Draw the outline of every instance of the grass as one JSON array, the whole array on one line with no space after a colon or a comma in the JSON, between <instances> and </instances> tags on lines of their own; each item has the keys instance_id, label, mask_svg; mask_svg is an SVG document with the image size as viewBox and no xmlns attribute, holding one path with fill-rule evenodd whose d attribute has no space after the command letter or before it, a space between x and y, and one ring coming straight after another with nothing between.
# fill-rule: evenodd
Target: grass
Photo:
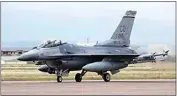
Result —
<instances>
[{"instance_id":1,"label":"grass","mask_svg":"<svg viewBox=\"0 0 177 96\"><path fill-rule=\"evenodd\" d=\"M146 63L144 64L133 64L123 69L120 69L120 73L111 76L113 77L110 78L115 79L174 79L176 78L175 65L174 63ZM39 66L32 64L5 64L0 66L2 70L1 73L2 78L0 78L4 81L18 80L28 80L26 81L33 80L56 80L56 75L54 74L50 74L38 71ZM88 79L95 80L100 80L103 78L100 76L93 72L87 72L85 76L83 78L84 80ZM72 80L75 78L75 74L79 71L71 71L68 77L63 77L64 80Z\"/></svg>"}]
</instances>

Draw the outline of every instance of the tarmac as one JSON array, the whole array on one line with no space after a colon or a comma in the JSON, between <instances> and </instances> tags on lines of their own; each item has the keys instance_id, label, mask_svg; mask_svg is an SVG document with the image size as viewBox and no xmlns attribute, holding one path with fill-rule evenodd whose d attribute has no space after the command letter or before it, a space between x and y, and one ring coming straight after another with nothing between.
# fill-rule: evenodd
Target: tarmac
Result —
<instances>
[{"instance_id":1,"label":"tarmac","mask_svg":"<svg viewBox=\"0 0 177 96\"><path fill-rule=\"evenodd\" d=\"M84 80L81 82L76 82L73 80L63 80L63 82L62 83L58 83L55 81L1 81L1 95L175 95L175 87L176 83L175 79L171 79L167 80L112 80L109 82L105 82L102 80Z\"/></svg>"}]
</instances>

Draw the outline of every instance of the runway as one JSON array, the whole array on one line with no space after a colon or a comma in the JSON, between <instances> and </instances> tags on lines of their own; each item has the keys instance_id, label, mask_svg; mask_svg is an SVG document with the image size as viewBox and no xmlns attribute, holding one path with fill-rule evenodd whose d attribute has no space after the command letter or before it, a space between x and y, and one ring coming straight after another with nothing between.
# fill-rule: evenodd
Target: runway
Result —
<instances>
[{"instance_id":1,"label":"runway","mask_svg":"<svg viewBox=\"0 0 177 96\"><path fill-rule=\"evenodd\" d=\"M77 83L73 80L63 80L63 82L62 83L58 83L55 81L1 81L1 94L4 95L175 95L175 80L113 80L109 82L105 82L102 80L84 80L81 82Z\"/></svg>"}]
</instances>

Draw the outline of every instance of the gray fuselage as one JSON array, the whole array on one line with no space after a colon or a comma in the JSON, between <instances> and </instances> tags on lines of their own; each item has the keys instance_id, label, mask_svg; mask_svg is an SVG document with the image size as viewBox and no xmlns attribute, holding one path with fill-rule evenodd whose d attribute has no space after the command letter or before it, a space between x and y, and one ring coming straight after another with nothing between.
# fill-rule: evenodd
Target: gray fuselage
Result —
<instances>
[{"instance_id":1,"label":"gray fuselage","mask_svg":"<svg viewBox=\"0 0 177 96\"><path fill-rule=\"evenodd\" d=\"M135 54L137 53L128 47L111 47L95 46L91 47L85 46L80 46L72 44L66 44L68 43L57 46L45 48L36 48L32 50L29 51L28 54L35 54L39 56L34 56L34 55L30 57L30 55L26 58L23 59L30 61L37 61L37 60L42 62L45 61L46 65L47 65L52 68L57 68L75 70L81 70L81 68L85 65L89 63L101 61L105 58L105 54L108 55L110 54L110 56L117 55L121 55L118 57L111 58L114 59L116 61L121 62L122 59L129 59L131 62L132 58L127 58L124 57L124 55L128 56L127 55Z\"/></svg>"}]
</instances>

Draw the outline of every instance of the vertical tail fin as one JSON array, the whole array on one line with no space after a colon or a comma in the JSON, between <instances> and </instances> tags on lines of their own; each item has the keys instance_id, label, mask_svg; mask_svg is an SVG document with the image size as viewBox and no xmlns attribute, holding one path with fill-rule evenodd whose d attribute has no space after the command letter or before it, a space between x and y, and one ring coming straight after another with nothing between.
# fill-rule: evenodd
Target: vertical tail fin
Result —
<instances>
[{"instance_id":1,"label":"vertical tail fin","mask_svg":"<svg viewBox=\"0 0 177 96\"><path fill-rule=\"evenodd\" d=\"M130 11L132 10L128 11L127 11L123 17L120 23L113 34L111 38L112 39L118 41L117 45L118 44L121 46L125 45L123 46L129 46L130 44L130 38L131 32L133 25L134 19L137 12L135 11Z\"/></svg>"},{"instance_id":2,"label":"vertical tail fin","mask_svg":"<svg viewBox=\"0 0 177 96\"><path fill-rule=\"evenodd\" d=\"M133 25L133 21L134 23L135 16L137 12L138 11L132 11L130 10L126 12L122 19L120 23L113 34L110 40L107 41L102 43L102 44L99 45L104 46L121 46L119 47L124 46L129 46L130 44L130 38L131 32Z\"/></svg>"}]
</instances>

